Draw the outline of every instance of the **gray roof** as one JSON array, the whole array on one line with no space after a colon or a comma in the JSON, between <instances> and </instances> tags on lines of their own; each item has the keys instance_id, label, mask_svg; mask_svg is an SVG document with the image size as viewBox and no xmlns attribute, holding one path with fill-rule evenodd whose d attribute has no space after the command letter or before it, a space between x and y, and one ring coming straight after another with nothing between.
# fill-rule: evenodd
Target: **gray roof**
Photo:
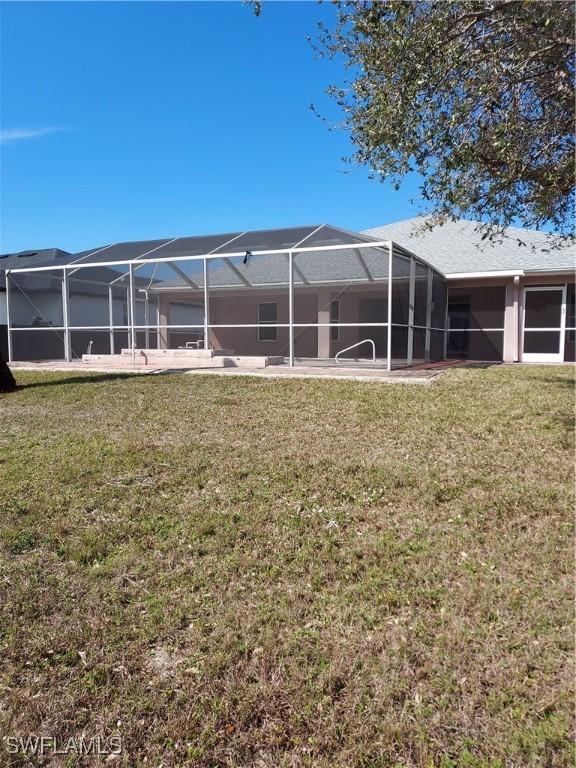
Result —
<instances>
[{"instance_id":1,"label":"gray roof","mask_svg":"<svg viewBox=\"0 0 576 768\"><path fill-rule=\"evenodd\" d=\"M50 262L66 264L71 254L63 250L56 248L47 248L49 249L30 250L0 255L0 287L2 290L5 286L5 270L25 267L40 266Z\"/></svg>"},{"instance_id":2,"label":"gray roof","mask_svg":"<svg viewBox=\"0 0 576 768\"><path fill-rule=\"evenodd\" d=\"M446 275L461 273L503 271L570 271L576 269L576 249L573 242L556 249L551 248L551 237L545 233L527 229L509 228L505 231L502 242L491 243L482 239L482 232L477 231L478 222L464 220L450 221L431 230L425 229L426 217L420 216L390 224L365 230L364 234L380 239L391 240L419 255Z\"/></svg>"},{"instance_id":3,"label":"gray roof","mask_svg":"<svg viewBox=\"0 0 576 768\"><path fill-rule=\"evenodd\" d=\"M165 263L154 264L154 259L183 259L211 254L208 264L209 282L212 287L233 288L247 286L256 287L288 285L288 250L294 249L294 279L296 284L322 284L384 280L388 275L387 255L383 249L368 247L358 248L374 242L372 237L324 224L294 227L159 240L126 242L109 245L75 254L69 254L65 259L45 260L41 266L55 268L65 264L86 269L72 271L78 279L85 273L85 279L106 281L106 275L100 274L104 269L116 273L104 264L119 265L128 261L146 265L137 275L151 289L203 288L203 266L201 260L172 262L172 268ZM16 270L14 277L35 287L42 283L37 273L20 273ZM151 273L148 281L143 276L146 268ZM397 263L395 269L405 269L405 263ZM302 248L311 248L318 250L300 252ZM274 253L282 249L285 253Z\"/></svg>"},{"instance_id":4,"label":"gray roof","mask_svg":"<svg viewBox=\"0 0 576 768\"><path fill-rule=\"evenodd\" d=\"M345 248L337 251L332 250L296 253L294 257L294 282L296 286L376 281L388 280L388 259L385 250L377 248L367 248L357 249ZM227 288L287 286L289 278L289 264L287 254L272 254L263 256L254 255L245 260L241 257L227 257L210 260L208 264L209 286L213 288ZM176 277L151 284L151 290L189 289L191 284L180 277ZM180 263L180 268L184 268L189 278L199 289L203 287L203 274L200 264L194 264L190 267ZM405 260L394 262L395 274L409 274L409 263Z\"/></svg>"},{"instance_id":5,"label":"gray roof","mask_svg":"<svg viewBox=\"0 0 576 768\"><path fill-rule=\"evenodd\" d=\"M153 261L158 258L164 259L201 256L209 254L227 255L237 253L281 250L289 250L298 246L307 247L331 246L341 244L363 243L371 240L369 236L351 232L325 224L265 230L258 230L187 237L168 238L144 241L132 241L109 244L75 254L67 254L65 259L46 260L42 266L58 267L64 264L77 266L120 263Z\"/></svg>"}]
</instances>

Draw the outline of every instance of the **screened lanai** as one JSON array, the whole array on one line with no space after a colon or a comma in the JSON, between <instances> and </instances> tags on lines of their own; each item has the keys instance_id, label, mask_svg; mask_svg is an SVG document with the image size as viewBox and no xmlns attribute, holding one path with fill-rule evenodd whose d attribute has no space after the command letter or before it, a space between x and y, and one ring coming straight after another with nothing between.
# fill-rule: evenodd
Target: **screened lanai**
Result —
<instances>
[{"instance_id":1,"label":"screened lanai","mask_svg":"<svg viewBox=\"0 0 576 768\"><path fill-rule=\"evenodd\" d=\"M31 266L6 271L9 360L80 360L85 354L117 355L130 350L190 350L267 359L276 363L380 366L391 369L445 357L446 289L444 277L418 256L389 241L381 241L328 225L307 226L112 244Z\"/></svg>"}]
</instances>

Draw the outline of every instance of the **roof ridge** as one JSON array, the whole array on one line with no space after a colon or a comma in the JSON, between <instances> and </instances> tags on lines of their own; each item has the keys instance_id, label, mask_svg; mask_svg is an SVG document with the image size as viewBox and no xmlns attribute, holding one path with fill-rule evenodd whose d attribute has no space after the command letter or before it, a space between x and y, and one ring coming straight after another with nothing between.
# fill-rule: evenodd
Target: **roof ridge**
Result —
<instances>
[{"instance_id":1,"label":"roof ridge","mask_svg":"<svg viewBox=\"0 0 576 768\"><path fill-rule=\"evenodd\" d=\"M362 233L393 226L400 224L406 224L420 220L427 220L431 215L422 214L404 219L400 219L395 221L362 230ZM509 226L504 228L504 234L507 232L520 232L537 236L554 238L555 234L544 230L534 229L526 227ZM483 225L487 223L481 221L464 218L460 218L455 220L449 219L445 222L434 225L440 228L447 224L457 225L463 223L477 225Z\"/></svg>"}]
</instances>

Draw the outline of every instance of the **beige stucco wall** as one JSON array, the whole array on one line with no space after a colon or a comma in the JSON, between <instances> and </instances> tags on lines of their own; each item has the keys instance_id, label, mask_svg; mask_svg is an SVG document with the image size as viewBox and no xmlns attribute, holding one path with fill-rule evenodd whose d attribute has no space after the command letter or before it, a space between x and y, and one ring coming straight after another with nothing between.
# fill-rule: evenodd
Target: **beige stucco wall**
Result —
<instances>
[{"instance_id":1,"label":"beige stucco wall","mask_svg":"<svg viewBox=\"0 0 576 768\"><path fill-rule=\"evenodd\" d=\"M294 294L294 323L328 323L330 319L330 304L333 299L340 300L340 321L344 323L358 323L360 314L360 302L366 298L386 298L386 285L377 284L360 287L352 286L343 289L337 286L320 288L296 287ZM258 325L258 303L263 302L276 302L278 306L278 323L288 323L289 313L287 290L251 290L210 291L209 316L211 325ZM258 341L258 327L250 328L212 328L210 332L210 343L214 349L229 349L241 355L287 355L289 350L288 328L277 328L277 341ZM340 350L357 342L361 338L362 328L340 328L338 341L330 341L330 328L299 328L295 327L295 356L331 358ZM165 348L168 343L168 333L165 326L170 324L170 303L180 301L203 302L203 293L195 291L161 293L159 299L160 345ZM384 312L380 322L386 322L387 318Z\"/></svg>"},{"instance_id":2,"label":"beige stucco wall","mask_svg":"<svg viewBox=\"0 0 576 768\"><path fill-rule=\"evenodd\" d=\"M448 286L449 296L469 288L495 286L503 286L505 290L504 339L504 349L503 358L505 362L517 362L522 360L521 346L522 340L522 325L524 288L529 286L548 285L562 286L574 283L574 273L560 273L555 275L534 275L500 278L490 278L449 281Z\"/></svg>"},{"instance_id":3,"label":"beige stucco wall","mask_svg":"<svg viewBox=\"0 0 576 768\"><path fill-rule=\"evenodd\" d=\"M523 287L538 285L561 285L574 283L574 275L569 273L554 275L532 275L525 277L484 278L453 281L448 282L449 295L470 288L501 286L505 291L503 357L506 362L521 361L521 347L523 300ZM338 286L315 288L296 287L294 302L295 323L330 322L330 302L334 299L340 300L340 322L357 324L360 320L360 306L363 298L386 298L386 287L380 284L347 287L344 291ZM273 301L278 302L278 323L288 323L288 297L286 289L268 290L210 291L210 324L258 324L258 302ZM274 342L258 341L258 328L214 328L211 332L211 343L214 348L231 349L238 354L255 355L288 355L288 328L278 329L278 339ZM331 358L339 351L376 332L367 328L340 328L339 341L330 341L330 328L295 329L295 354L299 357ZM160 326L169 323L169 301L181 301L184 295L186 300L203 302L202 292L186 291L160 294ZM161 344L166 344L166 334L161 332ZM385 312L379 322L386 322Z\"/></svg>"}]
</instances>

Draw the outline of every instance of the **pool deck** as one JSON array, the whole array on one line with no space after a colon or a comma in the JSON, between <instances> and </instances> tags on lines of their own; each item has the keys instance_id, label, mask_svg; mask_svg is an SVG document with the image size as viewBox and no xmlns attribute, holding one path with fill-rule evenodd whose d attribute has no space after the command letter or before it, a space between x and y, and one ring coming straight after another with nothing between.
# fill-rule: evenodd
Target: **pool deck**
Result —
<instances>
[{"instance_id":1,"label":"pool deck","mask_svg":"<svg viewBox=\"0 0 576 768\"><path fill-rule=\"evenodd\" d=\"M179 368L139 365L132 367L108 365L95 365L80 361L68 362L54 361L16 362L9 364L16 376L19 371L52 371L82 373L154 374L177 373L184 373L188 375L243 376L280 379L285 378L346 380L382 383L430 384L445 370L466 365L465 361L451 360L439 362L422 364L407 368L388 371L382 368L361 367L315 366L310 364L291 367L283 364L264 367L220 368L196 366L192 368Z\"/></svg>"}]
</instances>

